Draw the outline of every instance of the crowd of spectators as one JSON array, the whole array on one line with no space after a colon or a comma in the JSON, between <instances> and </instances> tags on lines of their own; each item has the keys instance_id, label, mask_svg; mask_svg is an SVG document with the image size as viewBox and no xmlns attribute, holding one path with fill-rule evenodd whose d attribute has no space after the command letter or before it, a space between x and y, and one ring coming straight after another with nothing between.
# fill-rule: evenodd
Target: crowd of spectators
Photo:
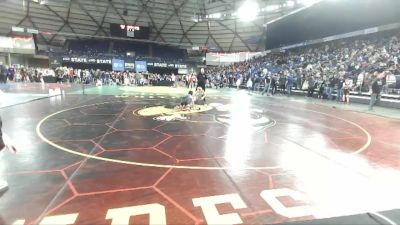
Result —
<instances>
[{"instance_id":1,"label":"crowd of spectators","mask_svg":"<svg viewBox=\"0 0 400 225\"><path fill-rule=\"evenodd\" d=\"M395 35L382 34L371 37L356 38L338 41L278 52L269 53L264 56L222 67L213 67L206 70L205 86L218 88L223 87L245 87L253 91L257 91L263 94L272 95L279 93L291 95L293 89L308 91L306 96L328 99L335 99L348 102L350 92L355 91L359 93L372 91L372 87L378 75L384 73L381 84L383 94L400 94L400 33ZM123 72L95 70L85 70L61 67L55 69L41 68L26 68L17 69L9 68L2 72L9 80L27 82L43 82L43 77L54 77L58 82L81 83L104 85L151 85L160 81L182 81L190 88L195 88L198 82L198 74L189 74L181 76L169 75L136 73L127 71Z\"/></svg>"},{"instance_id":2,"label":"crowd of spectators","mask_svg":"<svg viewBox=\"0 0 400 225\"><path fill-rule=\"evenodd\" d=\"M81 40L68 40L63 56L76 57L92 57L100 59L107 58L116 58L120 59L153 62L161 62L165 63L170 62L177 63L184 62L187 57L186 50L172 47L152 44L147 44L123 41L114 41L111 45L111 42L106 40L93 40L89 41ZM153 52L150 54L149 49Z\"/></svg>"},{"instance_id":3,"label":"crowd of spectators","mask_svg":"<svg viewBox=\"0 0 400 225\"><path fill-rule=\"evenodd\" d=\"M59 67L55 69L45 68L24 67L17 69L12 67L8 68L2 65L1 70L1 74L4 79L0 79L0 82L6 83L8 81L31 83L34 82L50 82L83 84L102 85L123 85L127 86L134 85L156 85L156 83L163 81L167 81L172 85L177 81L182 80L181 76L170 74L142 73L137 73L130 71L108 71L89 69L75 69L71 67Z\"/></svg>"},{"instance_id":4,"label":"crowd of spectators","mask_svg":"<svg viewBox=\"0 0 400 225\"><path fill-rule=\"evenodd\" d=\"M272 53L261 57L223 67L210 68L207 72L210 81L219 85L215 86L245 86L253 90L263 90L259 87L268 87L266 92L272 94L279 92L290 94L292 88L308 91L308 96L333 99L333 93L340 95L338 100L343 100L342 96L351 91L364 92L369 92L372 82L377 75L377 70L387 71L383 81L383 93L399 93L400 85L400 33L396 35L381 34L373 37L356 38L321 44L317 46L312 46Z\"/></svg>"},{"instance_id":5,"label":"crowd of spectators","mask_svg":"<svg viewBox=\"0 0 400 225\"><path fill-rule=\"evenodd\" d=\"M54 70L49 68L26 67L19 68L9 67L8 67L7 67L3 65L1 67L1 77L5 77L2 80L3 83L6 83L7 79L8 81L23 82L41 82L42 77L45 76L51 76L55 77L56 75Z\"/></svg>"}]
</instances>

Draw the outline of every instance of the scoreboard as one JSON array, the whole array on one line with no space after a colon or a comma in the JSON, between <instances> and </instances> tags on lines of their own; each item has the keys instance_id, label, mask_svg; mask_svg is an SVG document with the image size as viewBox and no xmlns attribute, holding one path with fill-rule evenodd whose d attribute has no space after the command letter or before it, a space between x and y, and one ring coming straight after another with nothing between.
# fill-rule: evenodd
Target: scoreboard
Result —
<instances>
[{"instance_id":1,"label":"scoreboard","mask_svg":"<svg viewBox=\"0 0 400 225\"><path fill-rule=\"evenodd\" d=\"M149 27L146 27L133 25L119 24L111 23L110 26L110 30L111 36L127 38L142 39L149 39L149 35L150 31Z\"/></svg>"}]
</instances>

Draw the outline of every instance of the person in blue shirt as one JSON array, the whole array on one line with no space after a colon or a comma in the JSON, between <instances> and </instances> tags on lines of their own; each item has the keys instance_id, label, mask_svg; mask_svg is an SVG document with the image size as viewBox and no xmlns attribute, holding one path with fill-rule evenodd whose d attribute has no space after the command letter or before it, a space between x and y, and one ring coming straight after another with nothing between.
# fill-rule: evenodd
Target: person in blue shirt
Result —
<instances>
[{"instance_id":1,"label":"person in blue shirt","mask_svg":"<svg viewBox=\"0 0 400 225\"><path fill-rule=\"evenodd\" d=\"M294 84L294 78L292 74L290 73L287 78L287 86L288 96L291 96L292 89Z\"/></svg>"},{"instance_id":2,"label":"person in blue shirt","mask_svg":"<svg viewBox=\"0 0 400 225\"><path fill-rule=\"evenodd\" d=\"M190 108L193 104L193 91L189 91L188 94L183 97L181 102L180 107L182 109L186 109L188 107Z\"/></svg>"},{"instance_id":3,"label":"person in blue shirt","mask_svg":"<svg viewBox=\"0 0 400 225\"><path fill-rule=\"evenodd\" d=\"M10 67L9 69L8 67L8 78L10 81L14 80L15 72L14 68Z\"/></svg>"}]
</instances>

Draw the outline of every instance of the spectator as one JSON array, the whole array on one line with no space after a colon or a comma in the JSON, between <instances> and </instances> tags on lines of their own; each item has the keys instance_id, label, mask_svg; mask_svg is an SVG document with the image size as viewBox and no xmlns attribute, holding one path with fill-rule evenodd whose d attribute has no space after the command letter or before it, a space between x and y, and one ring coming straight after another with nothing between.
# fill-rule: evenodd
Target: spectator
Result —
<instances>
[{"instance_id":1,"label":"spectator","mask_svg":"<svg viewBox=\"0 0 400 225\"><path fill-rule=\"evenodd\" d=\"M324 80L320 85L318 93L318 99L324 99L325 97L325 93L326 93L325 91L326 85Z\"/></svg>"},{"instance_id":2,"label":"spectator","mask_svg":"<svg viewBox=\"0 0 400 225\"><path fill-rule=\"evenodd\" d=\"M271 78L269 74L267 74L264 79L264 91L263 89L262 94L263 96L266 92L267 96L269 96L269 92L271 84Z\"/></svg>"},{"instance_id":3,"label":"spectator","mask_svg":"<svg viewBox=\"0 0 400 225\"><path fill-rule=\"evenodd\" d=\"M253 83L251 78L250 77L247 81L246 88L247 86L248 91L251 91L253 87Z\"/></svg>"},{"instance_id":4,"label":"spectator","mask_svg":"<svg viewBox=\"0 0 400 225\"><path fill-rule=\"evenodd\" d=\"M330 76L330 79L329 77L326 89L327 98L330 100L332 100L333 96L332 95L334 89L337 84L337 78L334 76Z\"/></svg>"},{"instance_id":5,"label":"spectator","mask_svg":"<svg viewBox=\"0 0 400 225\"><path fill-rule=\"evenodd\" d=\"M338 89L337 94L337 100L338 102L342 102L343 101L344 89L344 85L345 81L343 77L342 77L338 80L337 91Z\"/></svg>"},{"instance_id":6,"label":"spectator","mask_svg":"<svg viewBox=\"0 0 400 225\"><path fill-rule=\"evenodd\" d=\"M373 106L380 101L380 95L382 90L383 84L383 77L386 75L380 71L382 70L378 71L374 74L374 78L372 82L371 90L372 90L370 102L369 106L369 110L371 111L373 110Z\"/></svg>"},{"instance_id":7,"label":"spectator","mask_svg":"<svg viewBox=\"0 0 400 225\"><path fill-rule=\"evenodd\" d=\"M285 72L282 72L279 77L279 81L278 81L281 94L286 94L286 82L287 84L286 79Z\"/></svg>"},{"instance_id":8,"label":"spectator","mask_svg":"<svg viewBox=\"0 0 400 225\"><path fill-rule=\"evenodd\" d=\"M277 76L272 76L271 81L271 94L274 95L275 95L275 94L277 90L278 81L277 80Z\"/></svg>"},{"instance_id":9,"label":"spectator","mask_svg":"<svg viewBox=\"0 0 400 225\"><path fill-rule=\"evenodd\" d=\"M349 104L350 96L350 90L352 82L349 78L347 78L344 83L343 90L344 90L343 93L344 93L343 96L343 102L347 103L348 104Z\"/></svg>"},{"instance_id":10,"label":"spectator","mask_svg":"<svg viewBox=\"0 0 400 225\"><path fill-rule=\"evenodd\" d=\"M307 81L308 83L308 92L307 96L309 97L313 97L314 91L315 80L313 76L310 76Z\"/></svg>"},{"instance_id":11,"label":"spectator","mask_svg":"<svg viewBox=\"0 0 400 225\"><path fill-rule=\"evenodd\" d=\"M290 73L287 78L287 84L286 82L288 93L288 94L290 97L292 93L292 89L294 84L294 76Z\"/></svg>"}]
</instances>

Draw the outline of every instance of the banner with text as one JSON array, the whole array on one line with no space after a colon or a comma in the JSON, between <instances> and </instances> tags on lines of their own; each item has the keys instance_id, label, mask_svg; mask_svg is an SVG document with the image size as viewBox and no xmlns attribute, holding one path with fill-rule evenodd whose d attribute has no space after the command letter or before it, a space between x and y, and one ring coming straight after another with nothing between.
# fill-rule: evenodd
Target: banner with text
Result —
<instances>
[{"instance_id":1,"label":"banner with text","mask_svg":"<svg viewBox=\"0 0 400 225\"><path fill-rule=\"evenodd\" d=\"M135 71L138 73L142 72L146 72L147 70L147 65L146 61L135 61Z\"/></svg>"}]
</instances>

